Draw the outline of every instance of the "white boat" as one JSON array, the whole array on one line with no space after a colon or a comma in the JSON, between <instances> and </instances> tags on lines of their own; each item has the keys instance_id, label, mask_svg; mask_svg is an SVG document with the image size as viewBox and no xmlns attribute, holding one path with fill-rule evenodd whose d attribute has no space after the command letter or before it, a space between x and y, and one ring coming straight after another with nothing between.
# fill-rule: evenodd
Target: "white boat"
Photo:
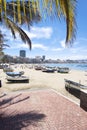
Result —
<instances>
[{"instance_id":1,"label":"white boat","mask_svg":"<svg viewBox=\"0 0 87 130\"><path fill-rule=\"evenodd\" d=\"M40 66L36 66L35 69L36 70L41 70L42 68Z\"/></svg>"},{"instance_id":2,"label":"white boat","mask_svg":"<svg viewBox=\"0 0 87 130\"><path fill-rule=\"evenodd\" d=\"M65 89L70 93L76 97L80 99L82 89L87 89L87 86L81 84L70 80L65 79Z\"/></svg>"},{"instance_id":3,"label":"white boat","mask_svg":"<svg viewBox=\"0 0 87 130\"><path fill-rule=\"evenodd\" d=\"M67 67L59 67L57 71L57 72L62 73L69 73L70 69Z\"/></svg>"},{"instance_id":4,"label":"white boat","mask_svg":"<svg viewBox=\"0 0 87 130\"><path fill-rule=\"evenodd\" d=\"M42 69L42 72L53 73L55 72L55 69L48 67L46 67Z\"/></svg>"},{"instance_id":5,"label":"white boat","mask_svg":"<svg viewBox=\"0 0 87 130\"><path fill-rule=\"evenodd\" d=\"M21 72L6 72L7 76L6 80L7 78L7 81L14 83L26 83L24 82L28 83L29 82L29 78L25 76L21 76L24 74L24 71L19 71Z\"/></svg>"},{"instance_id":6,"label":"white boat","mask_svg":"<svg viewBox=\"0 0 87 130\"><path fill-rule=\"evenodd\" d=\"M87 89L87 86L81 84L70 80L65 79L65 87L78 89Z\"/></svg>"},{"instance_id":7,"label":"white boat","mask_svg":"<svg viewBox=\"0 0 87 130\"><path fill-rule=\"evenodd\" d=\"M29 82L29 78L25 76L21 76L15 77L17 76L13 77L10 77L10 76L6 78L7 80L8 81L14 83L28 83Z\"/></svg>"}]
</instances>

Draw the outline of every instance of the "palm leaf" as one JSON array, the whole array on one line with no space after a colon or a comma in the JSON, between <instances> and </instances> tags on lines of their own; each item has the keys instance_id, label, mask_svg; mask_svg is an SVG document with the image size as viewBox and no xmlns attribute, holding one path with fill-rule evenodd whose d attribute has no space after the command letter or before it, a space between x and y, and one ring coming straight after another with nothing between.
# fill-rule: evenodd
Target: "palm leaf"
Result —
<instances>
[{"instance_id":1,"label":"palm leaf","mask_svg":"<svg viewBox=\"0 0 87 130\"><path fill-rule=\"evenodd\" d=\"M28 44L31 50L31 40L30 39L25 32L12 21L8 18L7 17L6 22L7 26L11 31L15 39L16 37L15 33L18 32L23 42Z\"/></svg>"},{"instance_id":2,"label":"palm leaf","mask_svg":"<svg viewBox=\"0 0 87 130\"><path fill-rule=\"evenodd\" d=\"M33 22L41 20L40 14L41 12L41 16L45 18L46 20L49 16L51 18L58 17L59 19L63 17L65 19L66 25L66 44L71 43L73 43L74 38L75 40L76 32L76 25L75 16L76 4L76 0L13 0L9 2L8 2L5 0L0 0L0 19L1 23L3 21L2 19L4 18L9 19L10 22L6 21L9 23L9 27L11 30L11 31L15 39L15 29L13 29L12 27L12 23L15 24L16 24L14 27L16 26L16 30L17 28L19 33L20 32L23 34L23 30L20 29L19 28L19 24L27 24L28 26L32 24ZM29 40L25 40L26 37L27 39L27 36L24 37L20 35L23 41L25 42L25 41L29 42ZM44 12L44 16L43 14ZM22 30L20 31L18 30Z\"/></svg>"},{"instance_id":3,"label":"palm leaf","mask_svg":"<svg viewBox=\"0 0 87 130\"><path fill-rule=\"evenodd\" d=\"M64 18L66 23L66 44L71 43L73 43L74 40L76 35L76 26L77 28L75 19L76 5L76 0L43 0L42 5L43 3L43 9L45 10L49 10L49 13L52 13L47 15L48 16L53 16L51 15L58 17L60 20L60 18ZM48 11L47 11L44 13L48 13ZM50 9L51 7L51 11Z\"/></svg>"},{"instance_id":4,"label":"palm leaf","mask_svg":"<svg viewBox=\"0 0 87 130\"><path fill-rule=\"evenodd\" d=\"M75 1L66 0L66 2L65 2L62 0L60 2L61 7L60 5L61 8L61 12L64 14L66 21L67 32L66 35L66 43L70 42L71 43L72 43L75 37L76 29L76 25L75 18L74 13L75 15Z\"/></svg>"}]
</instances>

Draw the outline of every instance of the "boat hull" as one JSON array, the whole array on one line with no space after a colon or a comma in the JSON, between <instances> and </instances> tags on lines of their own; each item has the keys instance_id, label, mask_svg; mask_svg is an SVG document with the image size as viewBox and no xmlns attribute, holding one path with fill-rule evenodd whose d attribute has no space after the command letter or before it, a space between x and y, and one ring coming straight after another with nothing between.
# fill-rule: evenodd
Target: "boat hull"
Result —
<instances>
[{"instance_id":1,"label":"boat hull","mask_svg":"<svg viewBox=\"0 0 87 130\"><path fill-rule=\"evenodd\" d=\"M9 77L5 78L7 79L7 81L14 83L28 83L29 82L29 78L24 76L19 76L21 77Z\"/></svg>"},{"instance_id":2,"label":"boat hull","mask_svg":"<svg viewBox=\"0 0 87 130\"><path fill-rule=\"evenodd\" d=\"M69 71L69 68L58 68L57 72L62 73L69 73L70 69Z\"/></svg>"}]
</instances>

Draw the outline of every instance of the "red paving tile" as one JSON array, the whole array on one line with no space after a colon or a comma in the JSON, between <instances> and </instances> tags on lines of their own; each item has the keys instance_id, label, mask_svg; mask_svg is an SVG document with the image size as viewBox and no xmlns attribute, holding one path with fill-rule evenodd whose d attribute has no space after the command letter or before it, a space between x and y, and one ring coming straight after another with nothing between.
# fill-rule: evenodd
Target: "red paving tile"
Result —
<instances>
[{"instance_id":1,"label":"red paving tile","mask_svg":"<svg viewBox=\"0 0 87 130\"><path fill-rule=\"evenodd\" d=\"M72 102L64 97L58 94L51 90L36 90L34 91L25 92L17 93L13 93L0 98L0 130L87 130L87 113L76 104Z\"/></svg>"}]
</instances>

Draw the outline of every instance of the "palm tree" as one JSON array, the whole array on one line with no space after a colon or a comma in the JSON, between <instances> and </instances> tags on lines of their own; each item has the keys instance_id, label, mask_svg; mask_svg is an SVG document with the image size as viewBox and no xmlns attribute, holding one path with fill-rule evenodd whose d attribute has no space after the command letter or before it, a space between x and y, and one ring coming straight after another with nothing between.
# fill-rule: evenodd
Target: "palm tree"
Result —
<instances>
[{"instance_id":1,"label":"palm tree","mask_svg":"<svg viewBox=\"0 0 87 130\"><path fill-rule=\"evenodd\" d=\"M53 17L55 16L59 18L59 19L63 17L65 19L66 25L66 44L71 43L72 43L76 35L76 25L75 16L76 4L76 0L13 0L10 2L5 1L7 0L0 0L0 22L4 22L6 26L10 29L15 39L16 36L15 35L16 30L20 35L22 40L26 43L27 42L30 46L31 49L31 41L25 32L21 29L20 25L25 24L27 24L29 28L29 25L34 21L39 21L41 17L39 16L45 17L43 18L48 18L48 16Z\"/></svg>"},{"instance_id":2,"label":"palm tree","mask_svg":"<svg viewBox=\"0 0 87 130\"><path fill-rule=\"evenodd\" d=\"M27 35L23 30L21 27L21 25L26 24L28 25L28 28L31 24L32 26L33 21L36 22L40 20L40 16L38 11L36 7L35 8L31 5L35 3L35 2L26 1L22 0L23 1L18 0L14 1L16 0L13 0L9 2L8 2L5 0L0 0L0 21L2 24L3 22L5 26L10 29L14 37L15 38L16 38L16 34L14 33L18 32L19 33L21 38L24 43L28 43L30 47L31 50L31 41L29 37ZM31 15L32 13L32 17Z\"/></svg>"},{"instance_id":3,"label":"palm tree","mask_svg":"<svg viewBox=\"0 0 87 130\"><path fill-rule=\"evenodd\" d=\"M6 35L2 34L1 30L0 33L0 60L4 55L3 49L7 48L5 47L10 47L6 44L4 44L4 41L6 41L6 39L4 39L4 36Z\"/></svg>"}]
</instances>

